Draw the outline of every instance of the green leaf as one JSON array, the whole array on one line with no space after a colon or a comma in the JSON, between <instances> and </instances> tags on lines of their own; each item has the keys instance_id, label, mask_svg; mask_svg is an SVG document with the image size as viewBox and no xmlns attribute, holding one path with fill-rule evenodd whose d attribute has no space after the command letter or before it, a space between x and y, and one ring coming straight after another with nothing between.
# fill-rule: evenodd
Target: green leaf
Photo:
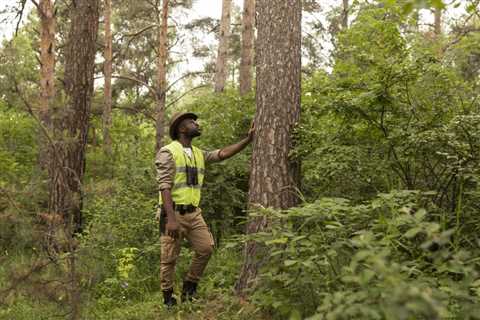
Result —
<instances>
[{"instance_id":1,"label":"green leaf","mask_svg":"<svg viewBox=\"0 0 480 320\"><path fill-rule=\"evenodd\" d=\"M422 229L418 227L415 227L407 231L404 235L405 237L409 239L414 237L419 233L423 230Z\"/></svg>"},{"instance_id":2,"label":"green leaf","mask_svg":"<svg viewBox=\"0 0 480 320\"><path fill-rule=\"evenodd\" d=\"M441 0L431 0L432 2L432 6L437 9L445 9L446 7L443 1Z\"/></svg>"},{"instance_id":3,"label":"green leaf","mask_svg":"<svg viewBox=\"0 0 480 320\"><path fill-rule=\"evenodd\" d=\"M296 260L285 260L284 263L285 266L288 267L295 265L298 261Z\"/></svg>"},{"instance_id":4,"label":"green leaf","mask_svg":"<svg viewBox=\"0 0 480 320\"><path fill-rule=\"evenodd\" d=\"M311 261L302 261L302 263L300 263L306 267L310 268L314 268L315 266L313 262Z\"/></svg>"},{"instance_id":5,"label":"green leaf","mask_svg":"<svg viewBox=\"0 0 480 320\"><path fill-rule=\"evenodd\" d=\"M421 209L417 211L414 216L415 216L416 220L421 221L423 220L427 213L426 210L422 209Z\"/></svg>"},{"instance_id":6,"label":"green leaf","mask_svg":"<svg viewBox=\"0 0 480 320\"><path fill-rule=\"evenodd\" d=\"M302 318L301 312L299 310L295 309L291 312L289 319L290 320L301 320Z\"/></svg>"},{"instance_id":7,"label":"green leaf","mask_svg":"<svg viewBox=\"0 0 480 320\"><path fill-rule=\"evenodd\" d=\"M414 7L413 3L411 2L406 3L403 7L403 12L404 14L408 14L412 12Z\"/></svg>"},{"instance_id":8,"label":"green leaf","mask_svg":"<svg viewBox=\"0 0 480 320\"><path fill-rule=\"evenodd\" d=\"M307 238L307 236L303 235L302 236L298 236L292 239L291 242L294 242Z\"/></svg>"},{"instance_id":9,"label":"green leaf","mask_svg":"<svg viewBox=\"0 0 480 320\"><path fill-rule=\"evenodd\" d=\"M279 244L286 244L288 242L288 238L284 237L280 238L279 238L271 240L265 242L266 245Z\"/></svg>"},{"instance_id":10,"label":"green leaf","mask_svg":"<svg viewBox=\"0 0 480 320\"><path fill-rule=\"evenodd\" d=\"M469 13L474 13L476 11L476 7L475 4L471 4L466 7L466 11Z\"/></svg>"}]
</instances>

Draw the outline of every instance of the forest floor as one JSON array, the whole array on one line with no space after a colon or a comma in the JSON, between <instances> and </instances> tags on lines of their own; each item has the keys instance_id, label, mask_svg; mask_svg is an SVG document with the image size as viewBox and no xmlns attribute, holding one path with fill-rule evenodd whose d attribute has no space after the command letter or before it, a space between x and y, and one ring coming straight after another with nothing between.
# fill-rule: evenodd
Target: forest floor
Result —
<instances>
[{"instance_id":1,"label":"forest floor","mask_svg":"<svg viewBox=\"0 0 480 320\"><path fill-rule=\"evenodd\" d=\"M219 270L215 270L216 263L223 263L214 258L210 270L199 291L198 296L193 302L181 303L174 307L167 309L164 305L161 291L142 292L135 298L112 294L100 297L92 292L87 291L83 292L82 320L162 320L166 319L185 320L264 320L272 318L254 304L239 298L234 294L231 285L216 285L213 279L227 276L219 274ZM62 319L68 318L65 302L59 301L49 301L41 298L42 294L36 290L34 286L25 283L19 286L19 291L10 294L4 305L0 304L0 320L39 320ZM8 282L8 275L11 271L10 266L15 265L21 265L27 262L27 256L15 256L10 261L11 265L7 268L7 264L0 265L0 291ZM179 301L180 288L176 288L176 297Z\"/></svg>"},{"instance_id":2,"label":"forest floor","mask_svg":"<svg viewBox=\"0 0 480 320\"><path fill-rule=\"evenodd\" d=\"M108 320L112 319L119 320L162 320L166 319L185 320L265 320L271 318L265 314L252 304L240 300L232 295L213 293L205 297L201 297L193 302L183 303L169 309L163 305L163 299L161 293L157 293L145 297L145 300L137 302L131 301L127 301L123 304L119 304L113 308L99 306L95 300L84 306L82 319L87 320ZM55 305L32 301L28 298L24 297L17 300L17 302L5 308L0 307L0 320L34 320L61 319L65 318L65 312L60 310Z\"/></svg>"},{"instance_id":3,"label":"forest floor","mask_svg":"<svg viewBox=\"0 0 480 320\"><path fill-rule=\"evenodd\" d=\"M209 320L265 320L270 318L253 305L228 295L223 295L216 293L199 299L191 303L183 303L169 309L164 308L161 294L152 296L150 301L124 306L111 310L105 310L105 313L98 313L87 319L134 319L157 320L161 319L192 320L204 319Z\"/></svg>"}]
</instances>

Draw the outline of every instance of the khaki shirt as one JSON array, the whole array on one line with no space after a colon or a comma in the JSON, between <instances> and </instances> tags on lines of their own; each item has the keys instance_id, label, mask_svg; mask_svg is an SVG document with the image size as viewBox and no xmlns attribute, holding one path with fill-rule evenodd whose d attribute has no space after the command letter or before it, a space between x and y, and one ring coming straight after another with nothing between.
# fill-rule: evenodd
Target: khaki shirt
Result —
<instances>
[{"instance_id":1,"label":"khaki shirt","mask_svg":"<svg viewBox=\"0 0 480 320\"><path fill-rule=\"evenodd\" d=\"M157 154L156 158L155 163L157 170L157 180L160 191L167 189L172 189L174 182L176 170L175 162L172 153L167 149L161 149ZM218 162L222 160L219 155L220 149L212 151L202 151L204 156L205 163L209 163Z\"/></svg>"}]
</instances>

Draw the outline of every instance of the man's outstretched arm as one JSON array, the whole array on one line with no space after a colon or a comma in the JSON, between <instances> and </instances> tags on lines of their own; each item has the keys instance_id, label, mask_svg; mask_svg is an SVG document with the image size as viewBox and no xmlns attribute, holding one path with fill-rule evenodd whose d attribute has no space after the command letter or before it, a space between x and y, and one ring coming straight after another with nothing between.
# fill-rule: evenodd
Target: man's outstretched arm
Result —
<instances>
[{"instance_id":1,"label":"man's outstretched arm","mask_svg":"<svg viewBox=\"0 0 480 320\"><path fill-rule=\"evenodd\" d=\"M244 149L253 139L255 131L255 128L253 122L252 125L248 133L248 136L240 141L236 143L223 148L219 150L219 154L218 154L221 160L224 160L229 158L233 156Z\"/></svg>"}]
</instances>

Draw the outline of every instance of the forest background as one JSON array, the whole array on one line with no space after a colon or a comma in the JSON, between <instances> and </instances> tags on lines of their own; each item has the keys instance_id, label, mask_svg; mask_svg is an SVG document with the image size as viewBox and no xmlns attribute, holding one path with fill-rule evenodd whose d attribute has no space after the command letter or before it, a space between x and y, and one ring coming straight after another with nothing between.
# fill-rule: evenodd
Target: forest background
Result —
<instances>
[{"instance_id":1,"label":"forest background","mask_svg":"<svg viewBox=\"0 0 480 320\"><path fill-rule=\"evenodd\" d=\"M479 242L480 211L479 166L480 138L480 18L479 1L331 1L257 0L257 41L253 47L253 18L242 10L253 5L251 0L233 6L231 1L214 2L223 8L220 20L191 13L196 1L104 0L54 1L28 1L32 9L27 15L25 1L11 2L4 15L15 26L21 15L26 19L0 46L0 319L305 319L477 319L480 313ZM222 147L244 137L253 118L257 123L258 136L252 148L229 160L208 167L201 205L218 246L201 283L199 300L167 310L163 307L159 281L159 231L155 215L158 196L153 161L157 149L168 141L166 133L169 115L182 109L199 113L203 134L197 143L206 150ZM277 204L269 194L284 193L285 184L262 180L257 173L273 174L285 164L286 173L294 173L286 200ZM289 52L292 64L269 58L265 43ZM281 12L287 2L293 14L268 26L267 12ZM272 152L262 142L268 133L288 139ZM192 254L183 249L177 273L179 284ZM287 92L266 99L262 98L282 87ZM293 26L301 12L303 19L300 29ZM294 80L280 82L281 71ZM268 38L283 30L286 37ZM275 166L262 168L259 159Z\"/></svg>"}]
</instances>

